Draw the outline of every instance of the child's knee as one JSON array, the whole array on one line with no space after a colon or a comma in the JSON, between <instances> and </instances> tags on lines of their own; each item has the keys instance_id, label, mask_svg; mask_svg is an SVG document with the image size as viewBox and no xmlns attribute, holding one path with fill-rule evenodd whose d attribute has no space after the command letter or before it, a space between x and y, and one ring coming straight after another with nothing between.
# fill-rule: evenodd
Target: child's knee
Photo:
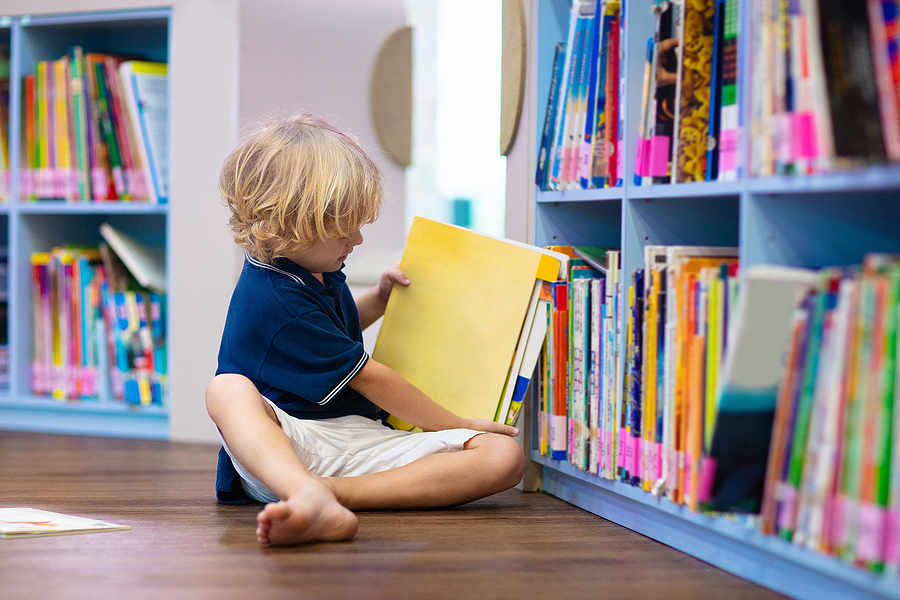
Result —
<instances>
[{"instance_id":1,"label":"child's knee","mask_svg":"<svg viewBox=\"0 0 900 600\"><path fill-rule=\"evenodd\" d=\"M498 478L503 481L506 487L510 488L518 484L524 474L526 462L523 450L519 443L514 438L499 434L484 434L478 437L486 437L485 441L491 446L489 454L492 467Z\"/></svg>"},{"instance_id":2,"label":"child's knee","mask_svg":"<svg viewBox=\"0 0 900 600\"><path fill-rule=\"evenodd\" d=\"M214 420L221 411L225 402L231 403L236 398L251 395L258 396L258 392L252 382L244 376L237 374L221 374L214 377L212 381L207 385L205 392L205 400L208 413Z\"/></svg>"}]
</instances>

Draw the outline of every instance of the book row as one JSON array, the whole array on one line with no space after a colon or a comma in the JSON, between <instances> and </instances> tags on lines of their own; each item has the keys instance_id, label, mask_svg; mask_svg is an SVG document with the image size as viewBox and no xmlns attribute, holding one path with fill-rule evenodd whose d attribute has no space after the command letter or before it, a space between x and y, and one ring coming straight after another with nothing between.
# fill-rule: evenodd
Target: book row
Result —
<instances>
[{"instance_id":1,"label":"book row","mask_svg":"<svg viewBox=\"0 0 900 600\"><path fill-rule=\"evenodd\" d=\"M651 10L655 16L655 30L647 42L637 135L634 159L634 185L711 181L734 181L745 164L751 176L819 173L900 159L900 4L895 0L868 0L851 4L837 0L764 1L752 3L750 22L739 28L741 0L652 0L629 10ZM621 185L623 157L620 101L624 84L621 45L621 3L617 0L573 1L567 39L556 47L536 172L536 183L541 190L585 189ZM749 47L751 68L744 80L749 86L749 123L742 123L738 57L739 42ZM749 139L749 157L741 148L741 139Z\"/></svg>"},{"instance_id":2,"label":"book row","mask_svg":"<svg viewBox=\"0 0 900 600\"><path fill-rule=\"evenodd\" d=\"M790 334L773 422L761 508L762 529L805 547L827 553L876 572L889 571L897 576L900 558L900 411L895 411L897 372L897 337L900 312L900 257L873 254L866 257L861 269L823 269L804 290L790 317Z\"/></svg>"},{"instance_id":3,"label":"book row","mask_svg":"<svg viewBox=\"0 0 900 600\"><path fill-rule=\"evenodd\" d=\"M84 52L77 45L63 58L38 62L34 73L23 76L22 123L24 141L22 167L19 180L21 197L27 199L60 199L72 202L128 201L162 203L168 200L168 77L166 64L129 60L119 56Z\"/></svg>"},{"instance_id":4,"label":"book row","mask_svg":"<svg viewBox=\"0 0 900 600\"><path fill-rule=\"evenodd\" d=\"M900 159L900 53L900 5L894 0L869 0L857 2L843 2L836 0L804 0L788 3L767 0L752 3L752 23L751 142L750 172L753 176L787 173L808 174Z\"/></svg>"},{"instance_id":5,"label":"book row","mask_svg":"<svg viewBox=\"0 0 900 600\"><path fill-rule=\"evenodd\" d=\"M129 280L118 258L104 245L92 249L61 247L32 255L33 335L32 391L35 395L48 396L61 401L94 400L117 400L132 405L161 405L165 396L166 368L165 295L141 288Z\"/></svg>"},{"instance_id":6,"label":"book row","mask_svg":"<svg viewBox=\"0 0 900 600\"><path fill-rule=\"evenodd\" d=\"M731 181L737 178L737 145L739 122L739 98L737 89L739 0L715 0L669 1L657 0L652 7L655 18L654 36L648 39L643 80L639 129L636 147L634 184L639 185L707 181Z\"/></svg>"},{"instance_id":7,"label":"book row","mask_svg":"<svg viewBox=\"0 0 900 600\"><path fill-rule=\"evenodd\" d=\"M897 393L897 337L900 314L900 257L867 256L862 268L810 270L759 265L750 267L740 280L735 248L668 246L646 246L643 266L622 279L616 251L606 252L610 266L603 272L572 258L567 280L550 285L548 333L538 370L538 446L540 453L606 479L622 481L696 511L739 516L763 531L873 571L897 574L900 562L900 413L893 410ZM617 298L625 285L627 305L620 308Z\"/></svg>"},{"instance_id":8,"label":"book row","mask_svg":"<svg viewBox=\"0 0 900 600\"><path fill-rule=\"evenodd\" d=\"M620 125L620 99L623 26L621 0L575 0L571 9L567 41L556 46L549 96L547 102L536 175L536 185L543 190L590 189L622 185L621 135L625 128Z\"/></svg>"}]
</instances>

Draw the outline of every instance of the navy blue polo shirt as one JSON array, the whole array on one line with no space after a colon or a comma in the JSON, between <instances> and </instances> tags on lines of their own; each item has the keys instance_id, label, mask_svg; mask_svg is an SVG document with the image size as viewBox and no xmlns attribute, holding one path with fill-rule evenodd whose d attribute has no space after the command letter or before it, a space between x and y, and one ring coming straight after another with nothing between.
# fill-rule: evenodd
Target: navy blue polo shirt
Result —
<instances>
[{"instance_id":1,"label":"navy blue polo shirt","mask_svg":"<svg viewBox=\"0 0 900 600\"><path fill-rule=\"evenodd\" d=\"M288 259L276 259L270 266L247 255L230 303L219 353L217 374L238 373L250 379L262 394L288 413L302 419L321 419L352 415L376 418L380 409L347 385L369 360L363 346L358 312L342 271L324 274L324 284L303 268ZM219 455L217 497L224 502L247 501L229 458L222 448Z\"/></svg>"}]
</instances>

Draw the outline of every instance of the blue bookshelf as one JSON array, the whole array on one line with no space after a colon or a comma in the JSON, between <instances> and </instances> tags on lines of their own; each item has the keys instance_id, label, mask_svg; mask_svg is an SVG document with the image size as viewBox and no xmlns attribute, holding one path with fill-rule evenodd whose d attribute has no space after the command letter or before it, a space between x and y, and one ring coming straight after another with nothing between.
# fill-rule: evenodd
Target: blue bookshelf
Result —
<instances>
[{"instance_id":1,"label":"blue bookshelf","mask_svg":"<svg viewBox=\"0 0 900 600\"><path fill-rule=\"evenodd\" d=\"M8 201L0 206L0 244L9 248L9 389L0 393L0 429L76 434L161 439L169 438L169 401L165 397L162 406L132 406L107 398L91 401L61 401L31 394L31 358L33 354L31 255L66 243L96 247L102 240L98 227L106 221L144 244L169 247L170 205L133 202L74 203L52 200L29 200L20 197L18 167L23 151L19 144L23 130L23 77L34 73L38 61L56 59L66 55L72 46L79 45L87 52L108 53L167 63L170 53L170 31L171 9L152 8L5 17L0 22L0 45L10 45L10 138L11 192Z\"/></svg>"},{"instance_id":2,"label":"blue bookshelf","mask_svg":"<svg viewBox=\"0 0 900 600\"><path fill-rule=\"evenodd\" d=\"M624 100L621 107L625 129L623 144L624 186L614 189L543 192L535 189L533 242L537 245L591 245L621 247L624 273L643 265L643 248L647 245L666 244L738 246L742 267L762 263L811 268L859 264L867 251L900 252L900 166L880 165L858 171L803 177L772 177L751 179L742 174L738 181L646 186L632 184L646 44L655 29L650 0L625 0L625 35L623 43ZM543 490L591 512L752 581L797 598L821 600L844 598L900 599L900 580L863 571L834 558L798 547L776 537L764 536L744 520L690 513L687 508L620 482L608 481L542 456L535 448L537 433L536 419L530 419L531 459L541 467ZM566 39L570 0L535 0L529 35L534 50L534 113L526 116L533 132L542 132L555 44ZM750 62L746 42L739 46L740 77L747 73ZM741 79L742 123L748 123L749 90ZM742 0L742 24L748 23L749 0Z\"/></svg>"}]
</instances>

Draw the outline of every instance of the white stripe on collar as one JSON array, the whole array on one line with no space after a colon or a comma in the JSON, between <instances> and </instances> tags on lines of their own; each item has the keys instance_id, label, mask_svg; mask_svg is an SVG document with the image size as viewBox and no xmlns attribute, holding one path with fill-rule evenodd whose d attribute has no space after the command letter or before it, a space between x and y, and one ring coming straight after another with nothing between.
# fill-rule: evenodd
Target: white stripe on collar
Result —
<instances>
[{"instance_id":1,"label":"white stripe on collar","mask_svg":"<svg viewBox=\"0 0 900 600\"><path fill-rule=\"evenodd\" d=\"M246 253L246 257L250 263L257 267L271 270L286 276L290 278L299 284L306 285L299 276L262 262Z\"/></svg>"}]
</instances>

